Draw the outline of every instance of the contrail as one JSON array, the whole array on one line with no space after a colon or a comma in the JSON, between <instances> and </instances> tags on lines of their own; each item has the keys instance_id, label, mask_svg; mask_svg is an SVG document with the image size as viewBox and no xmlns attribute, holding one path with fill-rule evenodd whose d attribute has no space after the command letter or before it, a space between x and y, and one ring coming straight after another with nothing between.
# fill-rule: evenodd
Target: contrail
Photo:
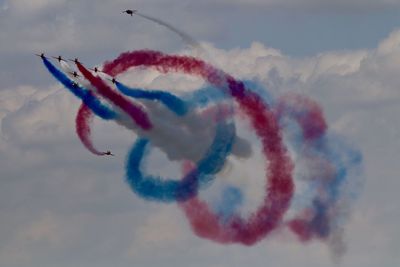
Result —
<instances>
[{"instance_id":1,"label":"contrail","mask_svg":"<svg viewBox=\"0 0 400 267\"><path fill-rule=\"evenodd\" d=\"M180 38L181 37L184 42L189 45L193 48L198 49L202 49L201 45L192 37L188 34L176 28L170 24L157 18L138 12L135 12L135 14L141 17L156 23L165 27L177 34Z\"/></svg>"}]
</instances>

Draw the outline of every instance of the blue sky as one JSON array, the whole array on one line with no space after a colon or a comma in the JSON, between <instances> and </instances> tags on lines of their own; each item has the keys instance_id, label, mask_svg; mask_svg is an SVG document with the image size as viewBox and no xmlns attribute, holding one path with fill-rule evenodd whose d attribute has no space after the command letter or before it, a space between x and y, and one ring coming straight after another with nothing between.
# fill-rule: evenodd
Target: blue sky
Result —
<instances>
[{"instance_id":1,"label":"blue sky","mask_svg":"<svg viewBox=\"0 0 400 267\"><path fill-rule=\"evenodd\" d=\"M34 266L166 266L243 266L250 263L254 266L340 266L359 267L398 266L400 262L399 202L400 104L400 2L395 0L374 1L370 0L276 0L162 1L134 1L0 0L0 266ZM113 158L94 157L83 148L74 132L74 121L79 102L47 73L41 63L33 54L40 52L74 58L78 57L88 66L98 65L126 50L149 48L172 53L191 53L179 37L160 26L140 18L123 16L119 11L131 7L166 21L194 37L207 51L206 59L238 78L258 80L275 96L291 91L300 92L317 100L324 110L330 129L362 151L364 168L359 193L348 221L343 228L343 237L348 249L339 262L333 259L328 244L317 241L304 245L288 234L277 234L249 248L237 245L224 246L195 237L182 213L174 204L164 205L147 202L134 195L124 181L124 157L132 142L131 132L111 123L95 120L94 143L114 150L117 156ZM180 77L169 78L150 72L131 75L136 85L152 88L173 88L179 92L195 89L201 83ZM263 169L253 162L247 165L232 176L248 175L252 177ZM256 196L258 191L249 185L249 192ZM161 171L169 168L159 165Z\"/></svg>"},{"instance_id":2,"label":"blue sky","mask_svg":"<svg viewBox=\"0 0 400 267\"><path fill-rule=\"evenodd\" d=\"M392 31L396 29L400 23L399 10L383 10L362 12L336 12L327 10L310 12L305 11L287 10L277 9L279 10L259 9L240 9L228 8L223 17L230 22L226 26L227 36L218 40L217 36L209 41L215 42L220 46L228 49L236 46L245 47L249 45L253 40L257 40L275 48L278 48L286 54L298 57L311 56L326 51L372 48Z\"/></svg>"}]
</instances>

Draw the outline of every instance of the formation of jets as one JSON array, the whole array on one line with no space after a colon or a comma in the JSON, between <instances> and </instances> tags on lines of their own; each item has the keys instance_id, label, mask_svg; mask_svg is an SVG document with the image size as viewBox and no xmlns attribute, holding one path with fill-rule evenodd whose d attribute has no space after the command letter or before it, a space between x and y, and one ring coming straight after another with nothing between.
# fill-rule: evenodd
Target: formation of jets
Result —
<instances>
[{"instance_id":1,"label":"formation of jets","mask_svg":"<svg viewBox=\"0 0 400 267\"><path fill-rule=\"evenodd\" d=\"M64 62L68 62L60 56L54 57L56 56L50 56L55 59L60 63L63 61ZM72 71L67 73L71 75L75 78L80 77L80 76L77 71ZM44 53L39 53L41 54L34 54L37 56L43 59L47 58ZM108 150L109 151L104 152L104 155L111 156L115 156L112 152ZM80 63L78 58L74 58L76 59L71 59L69 60L75 63ZM89 69L97 73L98 72L102 72L96 67L92 68L94 69ZM73 87L79 87L79 84L75 81L73 81L72 84ZM115 78L114 79L113 77L112 82L115 83Z\"/></svg>"},{"instance_id":2,"label":"formation of jets","mask_svg":"<svg viewBox=\"0 0 400 267\"><path fill-rule=\"evenodd\" d=\"M55 59L60 63L61 62L67 62L67 60L63 59L62 56L50 56ZM69 72L67 72L71 75L75 77L73 78L80 77L80 76L77 72L77 71ZM89 68L89 70L91 70L95 72L95 73L99 73L99 72L103 73L102 71L97 68L99 67L95 67L93 68ZM40 53L42 54L34 54L37 56L43 59L46 58L47 60L48 56L47 58L44 53ZM75 63L81 63L78 58L74 58L76 59L67 59ZM112 79L108 79L113 83L117 82L116 81L116 79L114 78Z\"/></svg>"},{"instance_id":3,"label":"formation of jets","mask_svg":"<svg viewBox=\"0 0 400 267\"><path fill-rule=\"evenodd\" d=\"M137 13L137 10L128 9L126 10L125 10L121 13L125 13L128 15L133 16L133 14ZM51 56L52 58L57 60L59 63L64 62L68 62L64 59L63 59L61 55L57 56ZM67 72L75 78L80 77L76 70L72 72ZM47 58L44 53L40 53L42 54L34 54L37 56L43 59ZM96 73L101 72L97 67L96 67L89 69ZM109 150L105 152L104 155L113 156L115 155L110 151ZM71 61L77 64L78 63L80 63L77 57L74 59L68 59ZM72 86L77 87L79 86L77 82L75 81L73 81ZM110 79L109 80L114 84L116 83L116 79L114 78Z\"/></svg>"}]
</instances>

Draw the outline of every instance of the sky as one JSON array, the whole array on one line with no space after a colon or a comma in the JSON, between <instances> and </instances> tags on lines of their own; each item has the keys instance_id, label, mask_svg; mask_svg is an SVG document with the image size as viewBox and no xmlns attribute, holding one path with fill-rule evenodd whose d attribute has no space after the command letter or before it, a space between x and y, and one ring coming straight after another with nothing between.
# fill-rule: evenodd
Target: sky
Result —
<instances>
[{"instance_id":1,"label":"sky","mask_svg":"<svg viewBox=\"0 0 400 267\"><path fill-rule=\"evenodd\" d=\"M20 267L25 266L97 266L245 266L336 266L367 267L400 265L399 197L400 109L400 0L337 0L276 0L134 1L0 0L0 266ZM131 192L124 180L125 155L135 139L130 132L113 123L96 120L93 131L95 143L113 150L115 157L94 157L81 145L74 131L75 114L81 103L50 76L34 53L44 52L49 55L62 55L67 58L78 58L88 66L99 65L125 51L148 48L170 53L192 53L179 36L158 25L137 17L122 16L121 11L128 8L135 9L168 22L196 39L206 51L204 59L240 79L257 80L276 96L289 92L299 92L316 100L322 107L330 129L360 150L363 156L363 168L350 216L344 227L344 240L347 250L339 259L333 257L328 244L316 240L304 245L288 233L273 235L250 247L238 245L221 245L195 236L180 209L174 204L160 204L143 200ZM151 88L175 87L179 90L194 90L192 79L179 77L172 79L146 72L138 83ZM245 169L243 174L253 177L263 169Z\"/></svg>"}]
</instances>

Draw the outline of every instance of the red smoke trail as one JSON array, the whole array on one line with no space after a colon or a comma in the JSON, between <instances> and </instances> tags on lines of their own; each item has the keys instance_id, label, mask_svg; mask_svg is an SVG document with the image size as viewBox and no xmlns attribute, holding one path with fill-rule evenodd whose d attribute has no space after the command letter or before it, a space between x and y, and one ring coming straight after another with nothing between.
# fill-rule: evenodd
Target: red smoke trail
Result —
<instances>
[{"instance_id":1,"label":"red smoke trail","mask_svg":"<svg viewBox=\"0 0 400 267\"><path fill-rule=\"evenodd\" d=\"M93 118L93 114L89 108L83 103L82 103L77 114L76 121L76 130L77 134L81 141L87 149L91 152L96 155L102 156L105 155L105 152L98 151L94 146L90 138L91 133L90 124Z\"/></svg>"},{"instance_id":2,"label":"red smoke trail","mask_svg":"<svg viewBox=\"0 0 400 267\"><path fill-rule=\"evenodd\" d=\"M104 65L103 71L110 75L115 76L131 67L140 66L154 67L164 73L175 71L200 76L216 87L228 89L230 93L238 103L244 115L248 116L252 125L260 139L265 157L267 180L263 205L246 220L234 215L228 222L221 225L218 215L212 213L206 203L196 198L191 199L181 205L193 228L197 235L222 243L231 243L236 242L251 245L263 238L281 223L282 218L290 203L294 188L291 175L293 168L292 163L283 144L278 122L274 114L258 95L246 89L243 83L198 59L184 56L167 55L154 51L135 51L121 54L117 59Z\"/></svg>"},{"instance_id":3,"label":"red smoke trail","mask_svg":"<svg viewBox=\"0 0 400 267\"><path fill-rule=\"evenodd\" d=\"M296 94L287 94L279 99L276 109L276 116L281 119L285 117L289 117L298 123L302 132L302 138L306 141L302 146L302 153L301 157L306 158L311 162L315 160L320 167L324 162L324 172L318 173L318 177L313 178L319 181L318 186L319 191L313 200L311 206L306 208L298 213L294 218L287 222L287 226L296 234L301 241L308 241L315 237L322 239L327 238L332 230L331 227L331 217L335 215L332 213L335 204L327 196L323 194L327 189L323 189L335 178L335 168L330 162L323 158L317 157L309 152L315 149L319 149L324 142L320 139L324 137L327 129L327 125L321 107L314 101L307 97Z\"/></svg>"},{"instance_id":4,"label":"red smoke trail","mask_svg":"<svg viewBox=\"0 0 400 267\"><path fill-rule=\"evenodd\" d=\"M77 62L76 64L79 70L87 80L89 80L92 85L97 88L99 94L113 102L117 106L119 107L129 115L137 125L139 125L142 129L147 130L151 129L152 127L151 123L147 115L140 107L135 105L116 92L115 92L100 78L92 75L90 71L87 70L81 63Z\"/></svg>"},{"instance_id":5,"label":"red smoke trail","mask_svg":"<svg viewBox=\"0 0 400 267\"><path fill-rule=\"evenodd\" d=\"M327 124L324 117L323 112L320 106L314 101L307 97L292 93L284 96L280 98L277 105L275 109L276 116L280 118L284 116L290 116L295 119L302 129L304 139L309 141L314 140L320 137L326 133L327 128Z\"/></svg>"}]
</instances>

